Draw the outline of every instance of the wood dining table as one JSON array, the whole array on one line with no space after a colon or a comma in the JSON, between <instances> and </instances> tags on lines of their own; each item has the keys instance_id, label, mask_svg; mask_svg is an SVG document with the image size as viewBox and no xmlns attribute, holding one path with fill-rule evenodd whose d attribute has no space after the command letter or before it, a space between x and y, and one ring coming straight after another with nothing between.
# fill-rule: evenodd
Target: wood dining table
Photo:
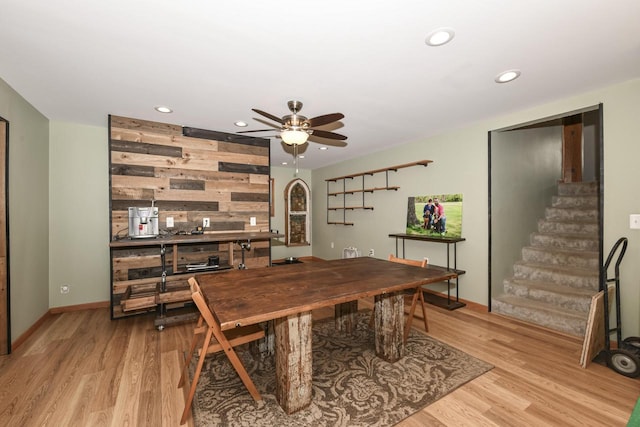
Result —
<instances>
[{"instance_id":1,"label":"wood dining table","mask_svg":"<svg viewBox=\"0 0 640 427\"><path fill-rule=\"evenodd\" d=\"M312 396L312 310L335 305L337 333L348 333L352 325L359 299L374 297L374 323L375 351L378 357L393 363L403 357L404 291L428 284L447 280L455 277L456 273L441 267L430 267L422 268L369 257L360 257L316 262L309 262L280 266L202 274L197 277L203 292L208 298L211 310L222 331L273 320L274 324L276 371L276 398L286 413L290 414L309 406Z\"/></svg>"}]
</instances>

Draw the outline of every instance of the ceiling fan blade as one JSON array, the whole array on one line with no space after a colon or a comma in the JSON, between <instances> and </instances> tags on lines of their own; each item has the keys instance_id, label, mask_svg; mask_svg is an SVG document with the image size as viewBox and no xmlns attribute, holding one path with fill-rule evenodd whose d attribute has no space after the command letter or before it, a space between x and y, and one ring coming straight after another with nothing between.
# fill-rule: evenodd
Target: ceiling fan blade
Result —
<instances>
[{"instance_id":1,"label":"ceiling fan blade","mask_svg":"<svg viewBox=\"0 0 640 427\"><path fill-rule=\"evenodd\" d=\"M333 114L328 114L312 118L307 121L309 123L309 127L315 127L325 125L343 119L345 116L341 113L331 113Z\"/></svg>"},{"instance_id":2,"label":"ceiling fan blade","mask_svg":"<svg viewBox=\"0 0 640 427\"><path fill-rule=\"evenodd\" d=\"M235 133L246 133L263 132L272 132L278 129L260 129L258 130L253 130L239 131Z\"/></svg>"},{"instance_id":3,"label":"ceiling fan blade","mask_svg":"<svg viewBox=\"0 0 640 427\"><path fill-rule=\"evenodd\" d=\"M275 130L282 130L283 127L278 124L273 123L270 121L260 118L255 117L254 120L266 126L270 126L271 127Z\"/></svg>"},{"instance_id":4,"label":"ceiling fan blade","mask_svg":"<svg viewBox=\"0 0 640 427\"><path fill-rule=\"evenodd\" d=\"M312 130L311 131L313 136L319 137L322 138L338 140L346 140L347 138L346 136L336 133L322 130L314 129Z\"/></svg>"},{"instance_id":5,"label":"ceiling fan blade","mask_svg":"<svg viewBox=\"0 0 640 427\"><path fill-rule=\"evenodd\" d=\"M329 139L313 137L315 136L310 134L309 141L316 143L333 147L341 147L339 148L345 147L348 145L346 141L335 140Z\"/></svg>"},{"instance_id":6,"label":"ceiling fan blade","mask_svg":"<svg viewBox=\"0 0 640 427\"><path fill-rule=\"evenodd\" d=\"M279 123L284 125L284 121L280 118L269 113L257 109L253 109L251 110L261 115Z\"/></svg>"}]
</instances>

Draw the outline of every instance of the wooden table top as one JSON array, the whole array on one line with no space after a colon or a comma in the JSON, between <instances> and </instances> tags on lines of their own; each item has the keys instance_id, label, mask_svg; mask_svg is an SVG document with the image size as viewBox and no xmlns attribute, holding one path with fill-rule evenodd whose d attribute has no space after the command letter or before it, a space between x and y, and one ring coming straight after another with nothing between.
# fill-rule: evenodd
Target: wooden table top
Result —
<instances>
[{"instance_id":1,"label":"wooden table top","mask_svg":"<svg viewBox=\"0 0 640 427\"><path fill-rule=\"evenodd\" d=\"M456 277L456 273L441 267L429 266L422 268L369 257L355 258L296 264L198 275L197 279L203 292L208 298L213 312L223 331L244 326L372 296L413 288L421 285L443 281Z\"/></svg>"}]
</instances>

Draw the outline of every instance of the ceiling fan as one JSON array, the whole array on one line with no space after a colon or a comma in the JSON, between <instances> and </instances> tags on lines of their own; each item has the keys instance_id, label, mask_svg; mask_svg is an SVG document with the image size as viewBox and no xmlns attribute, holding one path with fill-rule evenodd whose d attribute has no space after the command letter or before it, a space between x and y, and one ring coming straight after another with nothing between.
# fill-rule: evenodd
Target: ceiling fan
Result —
<instances>
[{"instance_id":1,"label":"ceiling fan","mask_svg":"<svg viewBox=\"0 0 640 427\"><path fill-rule=\"evenodd\" d=\"M242 131L237 133L244 133L261 132L279 130L280 132L279 136L285 144L296 146L306 143L310 136L332 140L344 141L348 138L343 135L329 131L316 128L336 122L344 118L343 113L335 113L318 116L309 119L299 114L303 104L299 101L288 101L287 106L292 113L281 118L258 109L251 110L277 123L279 125L273 125L275 129L266 129ZM316 142L333 145L327 142L319 141L312 139ZM272 125L271 124L264 122L268 125Z\"/></svg>"}]
</instances>

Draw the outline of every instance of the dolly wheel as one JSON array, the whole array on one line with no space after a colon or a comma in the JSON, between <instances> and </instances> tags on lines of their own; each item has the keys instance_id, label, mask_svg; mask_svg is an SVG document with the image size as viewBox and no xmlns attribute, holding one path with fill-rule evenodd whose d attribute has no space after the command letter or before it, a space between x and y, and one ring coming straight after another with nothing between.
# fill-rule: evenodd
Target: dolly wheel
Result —
<instances>
[{"instance_id":1,"label":"dolly wheel","mask_svg":"<svg viewBox=\"0 0 640 427\"><path fill-rule=\"evenodd\" d=\"M633 352L622 349L610 350L607 365L620 374L633 378L640 376L640 360L637 355Z\"/></svg>"}]
</instances>

